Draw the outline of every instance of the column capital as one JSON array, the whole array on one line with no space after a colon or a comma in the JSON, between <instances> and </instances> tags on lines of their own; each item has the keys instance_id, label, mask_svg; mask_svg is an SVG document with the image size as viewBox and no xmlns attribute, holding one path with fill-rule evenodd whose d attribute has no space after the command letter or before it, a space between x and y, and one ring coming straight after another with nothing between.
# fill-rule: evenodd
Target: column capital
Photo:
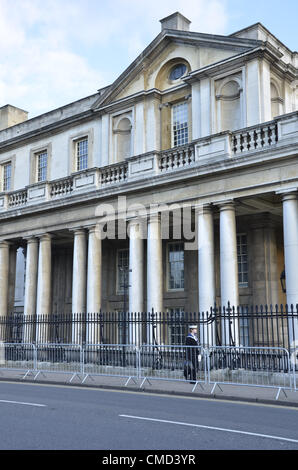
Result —
<instances>
[{"instance_id":1,"label":"column capital","mask_svg":"<svg viewBox=\"0 0 298 470\"><path fill-rule=\"evenodd\" d=\"M293 200L297 200L298 198L298 192L296 187L296 189L291 188L293 189L277 191L276 194L280 195L282 199L282 201Z\"/></svg>"},{"instance_id":2,"label":"column capital","mask_svg":"<svg viewBox=\"0 0 298 470\"><path fill-rule=\"evenodd\" d=\"M37 234L34 236L41 240L39 241L51 240L53 237L53 235L49 233L45 232L43 233Z\"/></svg>"},{"instance_id":3,"label":"column capital","mask_svg":"<svg viewBox=\"0 0 298 470\"><path fill-rule=\"evenodd\" d=\"M79 226L81 227L70 228L69 231L73 233L74 233L75 236L79 236L86 235L86 228L88 227Z\"/></svg>"},{"instance_id":4,"label":"column capital","mask_svg":"<svg viewBox=\"0 0 298 470\"><path fill-rule=\"evenodd\" d=\"M213 204L218 207L220 211L231 210L235 210L235 205L236 207L235 201L232 199L228 200L224 200L215 202Z\"/></svg>"},{"instance_id":5,"label":"column capital","mask_svg":"<svg viewBox=\"0 0 298 470\"><path fill-rule=\"evenodd\" d=\"M160 212L156 211L156 212L149 213L148 216L148 223L161 222L161 216Z\"/></svg>"},{"instance_id":6,"label":"column capital","mask_svg":"<svg viewBox=\"0 0 298 470\"><path fill-rule=\"evenodd\" d=\"M7 240L1 239L0 240L0 248L10 247L12 244L13 243Z\"/></svg>"},{"instance_id":7,"label":"column capital","mask_svg":"<svg viewBox=\"0 0 298 470\"><path fill-rule=\"evenodd\" d=\"M33 235L29 235L31 236L27 236L23 237L23 241L24 240L28 243L26 244L33 243L38 243L39 240L37 236Z\"/></svg>"},{"instance_id":8,"label":"column capital","mask_svg":"<svg viewBox=\"0 0 298 470\"><path fill-rule=\"evenodd\" d=\"M99 227L105 224L96 223L92 223L94 224L84 225L84 227L82 227L82 230L85 231L85 230L89 232L89 233L93 233L95 232L97 227ZM73 230L71 229L69 230L74 232L76 231L75 229Z\"/></svg>"},{"instance_id":9,"label":"column capital","mask_svg":"<svg viewBox=\"0 0 298 470\"><path fill-rule=\"evenodd\" d=\"M135 217L127 220L128 232L129 233L132 228L135 227L141 227L142 229L147 226L146 225L148 220L147 217Z\"/></svg>"},{"instance_id":10,"label":"column capital","mask_svg":"<svg viewBox=\"0 0 298 470\"><path fill-rule=\"evenodd\" d=\"M147 213L146 215L138 215L130 216L128 215L126 219L128 224L129 225L133 225L143 223L147 221L148 217Z\"/></svg>"},{"instance_id":11,"label":"column capital","mask_svg":"<svg viewBox=\"0 0 298 470\"><path fill-rule=\"evenodd\" d=\"M82 231L82 233L76 232L75 231L75 235L81 235L88 234L89 237L93 235L95 235L99 240L103 240L104 239L103 232L104 223L97 223L87 226L83 227L88 231L86 232Z\"/></svg>"},{"instance_id":12,"label":"column capital","mask_svg":"<svg viewBox=\"0 0 298 470\"><path fill-rule=\"evenodd\" d=\"M213 214L214 209L212 204L210 203L204 203L196 202L193 206L194 209L196 213L201 214Z\"/></svg>"}]
</instances>

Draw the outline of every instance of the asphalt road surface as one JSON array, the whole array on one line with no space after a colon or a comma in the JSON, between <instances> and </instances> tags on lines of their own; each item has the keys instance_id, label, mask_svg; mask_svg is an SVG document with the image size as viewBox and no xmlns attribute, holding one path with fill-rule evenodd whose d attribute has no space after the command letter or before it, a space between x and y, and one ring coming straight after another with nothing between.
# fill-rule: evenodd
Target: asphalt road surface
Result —
<instances>
[{"instance_id":1,"label":"asphalt road surface","mask_svg":"<svg viewBox=\"0 0 298 470\"><path fill-rule=\"evenodd\" d=\"M0 450L100 450L105 449L128 450L237 450L298 450L298 409L281 406L268 406L230 402L221 400L178 397L138 393L107 391L97 389L61 386L0 382L0 417L1 421L0 440Z\"/></svg>"}]
</instances>

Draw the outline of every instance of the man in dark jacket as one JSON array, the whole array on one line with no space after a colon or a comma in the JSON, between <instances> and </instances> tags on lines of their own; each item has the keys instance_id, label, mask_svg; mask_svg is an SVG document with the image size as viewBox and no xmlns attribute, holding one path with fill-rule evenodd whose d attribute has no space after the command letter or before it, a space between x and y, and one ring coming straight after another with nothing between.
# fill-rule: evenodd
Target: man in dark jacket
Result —
<instances>
[{"instance_id":1,"label":"man in dark jacket","mask_svg":"<svg viewBox=\"0 0 298 470\"><path fill-rule=\"evenodd\" d=\"M186 338L185 345L187 346L186 351L186 360L184 368L184 375L187 380L191 379L191 383L196 381L196 371L198 368L198 351L197 347L199 346L199 341L197 335L197 326L192 324L189 328L189 332Z\"/></svg>"}]
</instances>

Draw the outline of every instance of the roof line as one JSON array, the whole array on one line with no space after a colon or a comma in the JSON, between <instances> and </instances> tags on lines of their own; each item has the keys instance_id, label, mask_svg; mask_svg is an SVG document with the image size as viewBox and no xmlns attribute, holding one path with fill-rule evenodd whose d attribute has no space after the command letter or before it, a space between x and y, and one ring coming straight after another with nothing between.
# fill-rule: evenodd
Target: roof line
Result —
<instances>
[{"instance_id":1,"label":"roof line","mask_svg":"<svg viewBox=\"0 0 298 470\"><path fill-rule=\"evenodd\" d=\"M116 88L139 63L152 51L154 47L159 45L164 39L176 37L177 38L185 37L204 40L208 39L219 40L224 40L230 43L237 41L239 46L248 47L256 47L260 45L262 41L253 39L239 38L235 38L227 36L221 35L216 35L208 33L202 33L196 32L175 30L169 29L163 29L151 42L136 58L118 77L111 85L105 96L103 96L103 100L107 99L108 97ZM101 102L100 98L94 103L93 108L96 109Z\"/></svg>"},{"instance_id":2,"label":"roof line","mask_svg":"<svg viewBox=\"0 0 298 470\"><path fill-rule=\"evenodd\" d=\"M279 39L267 28L260 22L257 22L249 26L243 28L237 31L230 34L229 36L233 36L232 37L241 32L244 31L251 29L254 27L259 25L260 26L271 36L284 47L292 54L293 53L297 51L293 51L287 46Z\"/></svg>"}]
</instances>

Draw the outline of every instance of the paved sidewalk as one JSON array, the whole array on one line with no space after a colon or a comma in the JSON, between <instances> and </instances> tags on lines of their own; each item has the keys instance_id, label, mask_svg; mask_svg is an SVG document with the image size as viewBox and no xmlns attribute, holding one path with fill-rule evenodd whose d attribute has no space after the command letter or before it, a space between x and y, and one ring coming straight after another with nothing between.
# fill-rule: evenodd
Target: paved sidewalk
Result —
<instances>
[{"instance_id":1,"label":"paved sidewalk","mask_svg":"<svg viewBox=\"0 0 298 470\"><path fill-rule=\"evenodd\" d=\"M11 381L43 384L50 383L50 384L101 388L105 389L124 390L142 393L153 393L183 396L199 397L209 399L220 399L258 403L280 405L298 407L298 392L286 389L284 390L278 388L221 384L214 386L214 384L203 384L197 383L196 385L183 381L150 380L130 379L118 376L88 376L82 384L84 378L81 374L74 375L70 373L42 372L37 375L29 373L24 379L25 372L18 370L0 370L0 391L1 389L1 381Z\"/></svg>"}]
</instances>

